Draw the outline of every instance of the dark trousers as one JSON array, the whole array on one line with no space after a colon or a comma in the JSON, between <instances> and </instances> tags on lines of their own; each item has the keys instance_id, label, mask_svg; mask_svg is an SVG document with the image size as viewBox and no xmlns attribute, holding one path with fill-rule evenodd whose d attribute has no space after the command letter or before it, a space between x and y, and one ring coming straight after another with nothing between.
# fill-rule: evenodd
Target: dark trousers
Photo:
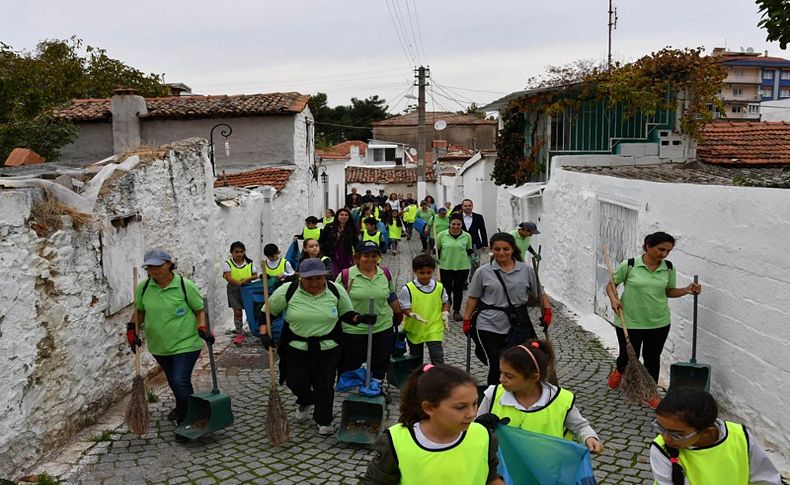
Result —
<instances>
[{"instance_id":1,"label":"dark trousers","mask_svg":"<svg viewBox=\"0 0 790 485\"><path fill-rule=\"evenodd\" d=\"M454 312L459 312L461 307L463 292L463 287L467 280L469 270L448 270L440 268L440 276L441 282L448 294L452 302L452 307Z\"/></svg>"},{"instance_id":2,"label":"dark trousers","mask_svg":"<svg viewBox=\"0 0 790 485\"><path fill-rule=\"evenodd\" d=\"M285 370L286 376L286 384L297 398L297 405L302 406L314 405L313 418L318 425L327 426L331 424L333 415L334 387L336 373L341 356L341 349L339 346L332 349L313 352L298 350L291 347L287 350L288 354Z\"/></svg>"},{"instance_id":3,"label":"dark trousers","mask_svg":"<svg viewBox=\"0 0 790 485\"><path fill-rule=\"evenodd\" d=\"M412 223L406 222L404 220L404 227L407 240L410 240L412 235L413 225Z\"/></svg>"},{"instance_id":4,"label":"dark trousers","mask_svg":"<svg viewBox=\"0 0 790 485\"><path fill-rule=\"evenodd\" d=\"M384 380L389 364L394 342L394 336L393 327L373 334L372 339L371 374L373 378ZM367 356L367 334L351 334L343 333L342 343L343 345L343 353L339 368L339 373L357 369L366 362Z\"/></svg>"},{"instance_id":5,"label":"dark trousers","mask_svg":"<svg viewBox=\"0 0 790 485\"><path fill-rule=\"evenodd\" d=\"M629 336L638 359L641 353L644 365L648 372L657 383L660 369L660 357L669 333L670 325L655 329L629 329ZM616 360L616 369L623 373L628 363L628 357L626 349L626 340L623 330L619 327L615 327L619 345L619 354Z\"/></svg>"},{"instance_id":6,"label":"dark trousers","mask_svg":"<svg viewBox=\"0 0 790 485\"><path fill-rule=\"evenodd\" d=\"M180 424L184 419L186 415L188 406L188 398L194 391L191 379L192 372L201 351L196 349L196 351L164 356L160 355L154 355L155 359L162 369L165 374L169 385L174 395L176 403L176 421Z\"/></svg>"},{"instance_id":7,"label":"dark trousers","mask_svg":"<svg viewBox=\"0 0 790 485\"><path fill-rule=\"evenodd\" d=\"M430 237L426 234L422 232L419 234L422 247L422 250L425 251L433 248L433 240L429 238Z\"/></svg>"},{"instance_id":8,"label":"dark trousers","mask_svg":"<svg viewBox=\"0 0 790 485\"><path fill-rule=\"evenodd\" d=\"M423 362L424 350L425 345L427 345L431 364L435 365L444 363L444 355L442 343L441 341L430 341L417 344L407 340L409 348L409 354L415 356L419 356L421 363Z\"/></svg>"},{"instance_id":9,"label":"dark trousers","mask_svg":"<svg viewBox=\"0 0 790 485\"><path fill-rule=\"evenodd\" d=\"M477 330L477 335L483 351L489 364L489 370L487 378L487 384L492 385L499 384L500 372L499 362L501 352L505 349L507 334L502 334L481 330Z\"/></svg>"}]
</instances>

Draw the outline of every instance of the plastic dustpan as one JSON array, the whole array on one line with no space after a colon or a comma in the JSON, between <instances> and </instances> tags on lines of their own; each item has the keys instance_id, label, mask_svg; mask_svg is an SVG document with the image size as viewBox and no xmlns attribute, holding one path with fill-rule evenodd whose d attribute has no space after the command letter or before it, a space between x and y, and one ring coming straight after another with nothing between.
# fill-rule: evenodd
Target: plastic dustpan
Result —
<instances>
[{"instance_id":1,"label":"plastic dustpan","mask_svg":"<svg viewBox=\"0 0 790 485\"><path fill-rule=\"evenodd\" d=\"M696 360L697 332L698 324L697 320L698 306L698 295L694 293L693 300L693 324L692 347L692 354L690 362L683 362L673 363L670 368L670 390L682 387L689 387L709 391L710 386L711 366L706 364L699 364ZM698 276L694 274L694 283L698 284Z\"/></svg>"},{"instance_id":2,"label":"plastic dustpan","mask_svg":"<svg viewBox=\"0 0 790 485\"><path fill-rule=\"evenodd\" d=\"M399 388L404 385L413 370L420 366L422 359L418 356L407 354L399 357L391 357L387 373L387 381L389 384Z\"/></svg>"},{"instance_id":3,"label":"plastic dustpan","mask_svg":"<svg viewBox=\"0 0 790 485\"><path fill-rule=\"evenodd\" d=\"M230 396L219 392L217 384L216 366L211 343L208 346L213 390L194 393L188 398L188 409L184 421L176 428L175 433L189 439L195 439L215 431L231 426L234 421ZM208 316L208 303L204 297L204 307L206 314L206 322L207 330L211 332Z\"/></svg>"}]
</instances>

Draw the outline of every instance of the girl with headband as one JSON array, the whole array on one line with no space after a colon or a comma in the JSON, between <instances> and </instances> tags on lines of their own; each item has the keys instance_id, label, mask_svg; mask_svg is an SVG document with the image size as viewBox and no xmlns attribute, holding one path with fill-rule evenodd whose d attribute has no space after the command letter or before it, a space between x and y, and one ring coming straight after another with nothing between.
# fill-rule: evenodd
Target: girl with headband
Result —
<instances>
[{"instance_id":1,"label":"girl with headband","mask_svg":"<svg viewBox=\"0 0 790 485\"><path fill-rule=\"evenodd\" d=\"M426 364L413 372L402 390L399 422L384 432L374 446L374 455L365 475L359 483L365 485L377 485L403 483L450 483L454 485L505 485L497 472L498 460L496 455L498 446L495 437L483 426L474 421L477 410L477 390L475 381L469 374L452 366L441 364L436 365Z\"/></svg>"},{"instance_id":2,"label":"girl with headband","mask_svg":"<svg viewBox=\"0 0 790 485\"><path fill-rule=\"evenodd\" d=\"M486 390L478 411L480 422L509 418L509 425L537 433L574 440L584 444L594 454L600 454L604 448L595 431L575 406L575 395L568 390L554 386L546 381L546 373L547 365L554 360L554 354L550 344L543 340L532 340L523 344L512 347L504 351L500 357L500 384L491 386ZM486 413L496 415L483 417Z\"/></svg>"}]
</instances>

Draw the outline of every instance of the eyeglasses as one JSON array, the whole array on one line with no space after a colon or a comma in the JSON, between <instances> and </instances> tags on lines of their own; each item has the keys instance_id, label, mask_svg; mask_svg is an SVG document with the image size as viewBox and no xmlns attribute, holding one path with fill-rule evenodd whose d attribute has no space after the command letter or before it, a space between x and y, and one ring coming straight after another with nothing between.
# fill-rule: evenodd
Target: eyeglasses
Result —
<instances>
[{"instance_id":1,"label":"eyeglasses","mask_svg":"<svg viewBox=\"0 0 790 485\"><path fill-rule=\"evenodd\" d=\"M669 436L676 441L684 441L689 439L697 435L704 430L698 430L691 433L687 435L683 435L679 433L671 431L667 431L664 427L659 424L657 420L653 419L652 424L654 431L658 433L663 435L665 433Z\"/></svg>"}]
</instances>

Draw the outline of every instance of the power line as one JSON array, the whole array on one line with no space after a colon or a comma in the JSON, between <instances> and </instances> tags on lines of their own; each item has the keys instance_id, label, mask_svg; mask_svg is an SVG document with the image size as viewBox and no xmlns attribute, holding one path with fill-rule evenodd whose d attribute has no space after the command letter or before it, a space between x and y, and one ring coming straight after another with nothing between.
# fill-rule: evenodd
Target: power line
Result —
<instances>
[{"instance_id":1,"label":"power line","mask_svg":"<svg viewBox=\"0 0 790 485\"><path fill-rule=\"evenodd\" d=\"M436 83L434 85L446 95L447 99L458 102L471 103L478 104L477 102L457 93L453 92L451 94L448 90L444 89L442 84ZM460 100L452 96L454 95L461 99Z\"/></svg>"},{"instance_id":2,"label":"power line","mask_svg":"<svg viewBox=\"0 0 790 485\"><path fill-rule=\"evenodd\" d=\"M385 0L390 19L396 32L397 37L403 53L406 58L410 68L412 65L416 65L416 61L408 54L403 41L392 11L390 8L389 0Z\"/></svg>"},{"instance_id":3,"label":"power line","mask_svg":"<svg viewBox=\"0 0 790 485\"><path fill-rule=\"evenodd\" d=\"M415 17L415 21L417 25L417 30L419 38L420 48L422 50L423 58L427 64L427 56L425 52L424 44L421 32L421 28L420 26L418 13L417 9L416 0L412 0L413 8Z\"/></svg>"},{"instance_id":4,"label":"power line","mask_svg":"<svg viewBox=\"0 0 790 485\"><path fill-rule=\"evenodd\" d=\"M494 94L505 95L506 95L511 93L505 92L500 92L484 90L477 89L465 88L443 84L444 87L449 88L458 89L464 91L477 92Z\"/></svg>"},{"instance_id":5,"label":"power line","mask_svg":"<svg viewBox=\"0 0 790 485\"><path fill-rule=\"evenodd\" d=\"M351 128L358 129L368 129L372 130L374 128L371 126L360 126L348 125L323 122L315 121L313 122L317 125L321 125L337 127Z\"/></svg>"},{"instance_id":6,"label":"power line","mask_svg":"<svg viewBox=\"0 0 790 485\"><path fill-rule=\"evenodd\" d=\"M419 58L419 55L416 54L416 50L409 39L409 33L404 20L403 19L403 15L400 8L398 0L392 0L393 4L393 8L400 23L402 30L403 37L407 46L409 47L412 54L412 59Z\"/></svg>"},{"instance_id":7,"label":"power line","mask_svg":"<svg viewBox=\"0 0 790 485\"><path fill-rule=\"evenodd\" d=\"M420 56L419 52L421 47L417 41L417 36L415 32L414 23L412 19L411 9L410 9L408 0L405 0L405 4L407 12L409 19L409 24L411 29L412 37L415 43L417 54L421 64L424 64L424 58Z\"/></svg>"}]
</instances>

